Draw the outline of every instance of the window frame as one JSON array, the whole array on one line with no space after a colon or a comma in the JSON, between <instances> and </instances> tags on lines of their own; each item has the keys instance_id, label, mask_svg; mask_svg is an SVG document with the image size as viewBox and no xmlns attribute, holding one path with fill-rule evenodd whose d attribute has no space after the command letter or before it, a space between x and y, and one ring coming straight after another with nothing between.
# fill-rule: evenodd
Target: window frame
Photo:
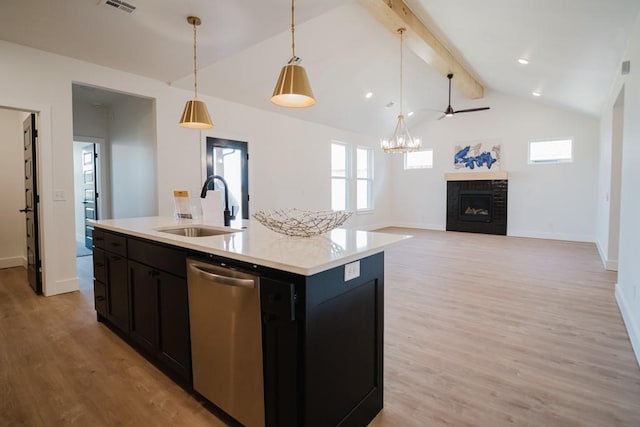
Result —
<instances>
[{"instance_id":1,"label":"window frame","mask_svg":"<svg viewBox=\"0 0 640 427\"><path fill-rule=\"evenodd\" d=\"M332 140L330 147L330 180L331 184L330 195L330 202L331 210L349 210L350 204L350 189L352 177L351 176L351 169L350 165L351 161L350 148L350 144L336 140ZM344 165L345 175L343 176L334 175L333 171L335 170L333 163L333 155L332 153L334 144L335 145L344 147L345 157L345 163ZM336 209L333 205L333 186L334 180L344 180L344 209Z\"/></svg>"},{"instance_id":2,"label":"window frame","mask_svg":"<svg viewBox=\"0 0 640 427\"><path fill-rule=\"evenodd\" d=\"M528 143L527 164L532 165L536 165L565 164L574 162L574 145L575 137L556 137L558 138L553 138L530 140ZM569 141L570 145L570 159L556 159L542 160L536 161L531 159L531 149L533 144L556 142L562 142Z\"/></svg>"},{"instance_id":3,"label":"window frame","mask_svg":"<svg viewBox=\"0 0 640 427\"><path fill-rule=\"evenodd\" d=\"M413 167L407 167L407 160L409 155L415 152L410 152L404 153L403 160L403 170L407 171L412 170L433 169L434 167L434 151L431 147L426 149L422 149L416 152L427 152L427 151L431 152L431 164L429 165Z\"/></svg>"},{"instance_id":4,"label":"window frame","mask_svg":"<svg viewBox=\"0 0 640 427\"><path fill-rule=\"evenodd\" d=\"M374 150L370 146L358 145L355 148L356 155L355 156L355 165L356 169L355 180L355 207L356 213L365 213L374 211L373 185L374 181ZM367 176L363 178L359 178L357 171L358 151L361 150L367 153ZM368 206L364 208L358 208L358 183L362 181L367 182L367 199L369 202Z\"/></svg>"}]
</instances>

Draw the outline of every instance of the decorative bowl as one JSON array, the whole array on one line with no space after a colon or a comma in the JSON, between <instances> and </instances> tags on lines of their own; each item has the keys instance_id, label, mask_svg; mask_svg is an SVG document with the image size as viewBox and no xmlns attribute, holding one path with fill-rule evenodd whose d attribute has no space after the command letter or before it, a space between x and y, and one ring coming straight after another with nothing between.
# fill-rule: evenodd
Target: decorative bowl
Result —
<instances>
[{"instance_id":1,"label":"decorative bowl","mask_svg":"<svg viewBox=\"0 0 640 427\"><path fill-rule=\"evenodd\" d=\"M252 215L257 220L264 226L276 232L290 236L303 237L309 237L327 232L343 224L352 214L352 212L342 211L308 211L295 208L289 209L282 209L258 211Z\"/></svg>"}]
</instances>

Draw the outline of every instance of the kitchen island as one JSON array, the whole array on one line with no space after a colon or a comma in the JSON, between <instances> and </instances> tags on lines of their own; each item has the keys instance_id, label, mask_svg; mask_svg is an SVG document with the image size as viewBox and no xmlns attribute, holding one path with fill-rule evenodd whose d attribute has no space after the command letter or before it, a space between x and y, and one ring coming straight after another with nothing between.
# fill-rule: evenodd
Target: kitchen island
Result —
<instances>
[{"instance_id":1,"label":"kitchen island","mask_svg":"<svg viewBox=\"0 0 640 427\"><path fill-rule=\"evenodd\" d=\"M337 229L323 235L307 238L289 237L272 232L253 221L234 224L228 228L158 217L94 221L94 288L97 317L188 390L208 398L214 409L220 409L230 416L227 421L252 426L360 426L368 424L382 408L383 389L384 248L409 237L344 229ZM217 331L203 335L200 325L219 325L228 321L221 318L210 322L194 321L196 311L207 310L208 302L194 296L194 271L186 263L211 266L211 272L199 273L219 277L214 271L230 271L234 277L254 277L256 285L256 339L247 340L247 333L234 318L227 330L236 329L239 336L226 343ZM214 399L200 378L202 371L219 381L227 381L223 393ZM202 369L208 357L212 360L232 359L228 369ZM234 375L232 371L243 364L248 368L238 369L244 374L257 368L257 381ZM234 399L233 393L242 395L243 386L249 392L259 389L260 398ZM258 361L250 364L248 354L257 354ZM213 353L203 359L203 345ZM192 231L181 234L183 227ZM233 290L234 295L245 291Z\"/></svg>"}]
</instances>

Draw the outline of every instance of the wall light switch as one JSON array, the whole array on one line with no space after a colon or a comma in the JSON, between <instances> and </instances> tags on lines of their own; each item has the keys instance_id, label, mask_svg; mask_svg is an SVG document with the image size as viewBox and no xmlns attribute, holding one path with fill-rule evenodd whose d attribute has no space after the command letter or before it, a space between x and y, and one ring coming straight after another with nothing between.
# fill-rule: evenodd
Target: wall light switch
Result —
<instances>
[{"instance_id":1,"label":"wall light switch","mask_svg":"<svg viewBox=\"0 0 640 427\"><path fill-rule=\"evenodd\" d=\"M360 261L356 261L345 265L345 269L344 278L345 282L356 278L360 276Z\"/></svg>"},{"instance_id":2,"label":"wall light switch","mask_svg":"<svg viewBox=\"0 0 640 427\"><path fill-rule=\"evenodd\" d=\"M65 192L64 190L57 189L59 190L54 190L53 200L56 201L66 201Z\"/></svg>"}]
</instances>

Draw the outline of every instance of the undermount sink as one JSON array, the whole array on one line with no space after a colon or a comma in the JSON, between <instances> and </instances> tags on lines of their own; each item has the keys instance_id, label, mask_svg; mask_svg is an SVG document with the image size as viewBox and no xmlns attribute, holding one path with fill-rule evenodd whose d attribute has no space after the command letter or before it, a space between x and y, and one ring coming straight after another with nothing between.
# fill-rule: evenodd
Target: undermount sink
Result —
<instances>
[{"instance_id":1,"label":"undermount sink","mask_svg":"<svg viewBox=\"0 0 640 427\"><path fill-rule=\"evenodd\" d=\"M185 226L166 228L160 228L155 230L157 231L187 237L203 237L230 234L241 230L231 229L227 229L189 225Z\"/></svg>"}]
</instances>

